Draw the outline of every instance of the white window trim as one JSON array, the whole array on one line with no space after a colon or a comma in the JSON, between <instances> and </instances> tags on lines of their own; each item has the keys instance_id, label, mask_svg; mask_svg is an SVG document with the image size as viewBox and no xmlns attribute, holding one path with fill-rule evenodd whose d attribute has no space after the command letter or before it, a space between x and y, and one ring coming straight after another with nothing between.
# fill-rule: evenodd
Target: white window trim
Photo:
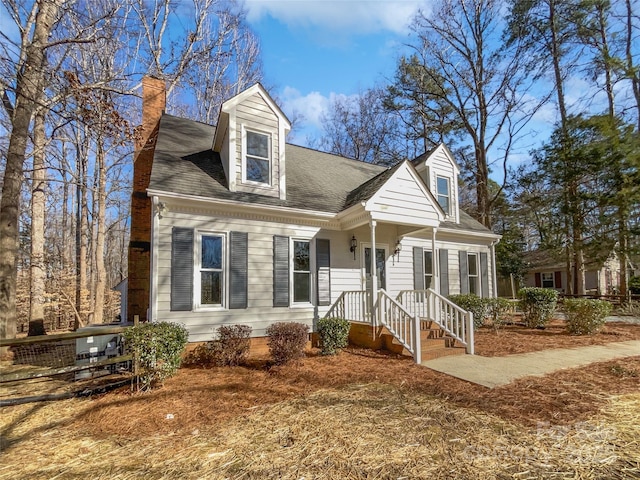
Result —
<instances>
[{"instance_id":1,"label":"white window trim","mask_svg":"<svg viewBox=\"0 0 640 480\"><path fill-rule=\"evenodd\" d=\"M243 123L242 128L241 154L242 164L242 183L254 186L259 186L264 188L273 186L273 166L274 158L272 133L253 128L247 128ZM247 132L250 132L267 136L268 140L269 162L269 183L259 182L247 179Z\"/></svg>"},{"instance_id":2,"label":"white window trim","mask_svg":"<svg viewBox=\"0 0 640 480\"><path fill-rule=\"evenodd\" d=\"M556 288L555 283L555 272L541 272L540 281L541 287L544 288ZM545 287L544 284L544 280L543 276L546 275L550 275L551 277L552 286L550 287Z\"/></svg>"},{"instance_id":3,"label":"white window trim","mask_svg":"<svg viewBox=\"0 0 640 480\"><path fill-rule=\"evenodd\" d=\"M309 238L302 238L292 237L290 240L290 251L289 266L291 274L290 275L290 308L302 308L314 306L314 294L316 290L315 281L315 275L312 273L315 272L315 243ZM296 241L301 242L307 242L309 245L309 266L310 288L309 295L310 301L306 302L294 302L295 295L294 284L295 271L294 268L294 257L295 251L294 247Z\"/></svg>"},{"instance_id":4,"label":"white window trim","mask_svg":"<svg viewBox=\"0 0 640 480\"><path fill-rule=\"evenodd\" d=\"M452 183L451 178L446 176L440 175L435 175L435 184L436 200L438 200L438 204L440 204L439 199L441 195L438 189L438 179L442 178L442 179L446 180L448 193L446 196L448 200L448 209L449 210L445 211L446 216L451 216L453 208L452 201ZM444 209L441 204L440 207Z\"/></svg>"},{"instance_id":5,"label":"white window trim","mask_svg":"<svg viewBox=\"0 0 640 480\"><path fill-rule=\"evenodd\" d=\"M218 311L227 310L228 306L228 280L229 264L227 252L228 238L228 232L200 230L196 230L194 237L194 271L193 286L194 290L193 295L193 311ZM202 244L201 240L203 236L218 236L222 238L222 262L223 266L222 271L223 275L222 288L222 305L206 304L201 304L201 262Z\"/></svg>"},{"instance_id":6,"label":"white window trim","mask_svg":"<svg viewBox=\"0 0 640 480\"><path fill-rule=\"evenodd\" d=\"M482 289L479 260L479 256L480 256L478 252L467 252L467 276L468 290L471 294L471 278L476 278L476 290L475 294L478 296L482 296ZM469 256L471 255L475 256L476 275L471 275L471 267L470 269L471 262Z\"/></svg>"}]
</instances>

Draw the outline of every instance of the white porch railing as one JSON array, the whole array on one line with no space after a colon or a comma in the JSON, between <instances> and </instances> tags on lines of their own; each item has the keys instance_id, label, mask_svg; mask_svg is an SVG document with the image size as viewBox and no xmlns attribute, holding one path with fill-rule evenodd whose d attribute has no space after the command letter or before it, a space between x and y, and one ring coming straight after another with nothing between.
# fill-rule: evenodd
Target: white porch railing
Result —
<instances>
[{"instance_id":1,"label":"white porch railing","mask_svg":"<svg viewBox=\"0 0 640 480\"><path fill-rule=\"evenodd\" d=\"M375 317L371 315L372 310L371 295L368 291L344 291L333 304L325 315L325 318L343 318L350 321L365 322L375 326L384 326L413 357L417 363L421 363L421 347L420 342L421 320L429 320L435 322L443 330L465 347L467 353L474 354L473 315L432 290L406 290L401 292L395 300L383 289L379 289L374 307Z\"/></svg>"},{"instance_id":2,"label":"white porch railing","mask_svg":"<svg viewBox=\"0 0 640 480\"><path fill-rule=\"evenodd\" d=\"M344 291L333 304L325 315L326 318L342 318L350 321L354 321L371 323L371 297L369 292L365 291Z\"/></svg>"},{"instance_id":3,"label":"white porch railing","mask_svg":"<svg viewBox=\"0 0 640 480\"><path fill-rule=\"evenodd\" d=\"M464 345L468 354L474 354L474 343L473 314L464 310L446 298L437 293L431 289L425 290L404 290L399 293L397 300L413 315L436 322L440 327L451 336Z\"/></svg>"},{"instance_id":4,"label":"white porch railing","mask_svg":"<svg viewBox=\"0 0 640 480\"><path fill-rule=\"evenodd\" d=\"M384 326L409 353L413 356L416 363L421 364L420 327L420 317L416 315L412 315L403 305L388 295L384 289L379 289L375 310L378 324Z\"/></svg>"}]
</instances>

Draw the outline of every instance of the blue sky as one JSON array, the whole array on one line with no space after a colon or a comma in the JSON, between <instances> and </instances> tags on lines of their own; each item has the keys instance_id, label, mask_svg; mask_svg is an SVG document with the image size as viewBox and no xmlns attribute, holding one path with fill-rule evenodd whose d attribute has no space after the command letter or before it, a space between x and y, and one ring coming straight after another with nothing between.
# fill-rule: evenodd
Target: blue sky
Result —
<instances>
[{"instance_id":1,"label":"blue sky","mask_svg":"<svg viewBox=\"0 0 640 480\"><path fill-rule=\"evenodd\" d=\"M420 6L424 8L425 2L406 0L387 1L381 0L246 0L249 23L260 38L265 77L264 84L281 103L286 114L292 118L299 114L305 119L299 123L292 139L294 143L305 144L307 136L316 133L320 117L332 98L338 95L352 95L393 77L397 60L404 50L403 45L409 41L409 23Z\"/></svg>"}]
</instances>

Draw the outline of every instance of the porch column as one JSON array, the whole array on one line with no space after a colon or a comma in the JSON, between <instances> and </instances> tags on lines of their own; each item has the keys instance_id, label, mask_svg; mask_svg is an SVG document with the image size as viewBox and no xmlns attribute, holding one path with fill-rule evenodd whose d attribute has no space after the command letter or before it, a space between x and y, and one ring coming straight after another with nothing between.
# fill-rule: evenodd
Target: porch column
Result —
<instances>
[{"instance_id":1,"label":"porch column","mask_svg":"<svg viewBox=\"0 0 640 480\"><path fill-rule=\"evenodd\" d=\"M433 227L432 232L432 289L438 293L440 293L440 289L439 270L437 260L438 256L436 250L436 236L437 228Z\"/></svg>"},{"instance_id":2,"label":"porch column","mask_svg":"<svg viewBox=\"0 0 640 480\"><path fill-rule=\"evenodd\" d=\"M370 221L371 233L371 304L371 310L372 320L376 326L377 324L377 318L375 310L375 305L377 300L378 290L377 268L376 261L376 239L375 232L377 223L374 219Z\"/></svg>"}]
</instances>

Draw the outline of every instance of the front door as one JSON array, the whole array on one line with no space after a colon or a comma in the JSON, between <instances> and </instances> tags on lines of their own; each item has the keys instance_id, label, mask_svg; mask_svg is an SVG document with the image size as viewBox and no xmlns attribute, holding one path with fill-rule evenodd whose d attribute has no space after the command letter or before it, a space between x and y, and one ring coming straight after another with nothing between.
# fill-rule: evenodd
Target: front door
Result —
<instances>
[{"instance_id":1,"label":"front door","mask_svg":"<svg viewBox=\"0 0 640 480\"><path fill-rule=\"evenodd\" d=\"M378 278L377 282L378 284L378 288L386 289L386 268L387 250L386 246L376 247L376 274ZM365 288L370 294L372 289L371 280L372 275L371 270L371 260L372 248L369 246L365 246L363 250L363 257L365 284Z\"/></svg>"}]
</instances>

